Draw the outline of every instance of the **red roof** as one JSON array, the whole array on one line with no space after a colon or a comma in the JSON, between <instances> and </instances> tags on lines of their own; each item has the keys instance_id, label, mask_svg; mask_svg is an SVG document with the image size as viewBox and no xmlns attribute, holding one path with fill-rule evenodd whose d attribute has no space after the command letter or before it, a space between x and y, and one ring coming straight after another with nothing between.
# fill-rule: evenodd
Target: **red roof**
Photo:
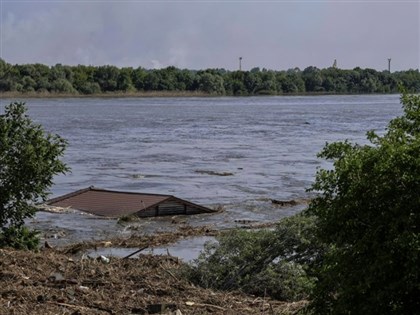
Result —
<instances>
[{"instance_id":1,"label":"red roof","mask_svg":"<svg viewBox=\"0 0 420 315\"><path fill-rule=\"evenodd\" d=\"M45 204L60 207L68 207L97 215L111 217L118 217L133 214L140 211L144 211L160 204L166 201L175 201L195 208L202 212L213 212L213 210L192 203L175 197L171 195L152 194L116 191L102 189L91 187L73 192L59 197L48 200Z\"/></svg>"}]
</instances>

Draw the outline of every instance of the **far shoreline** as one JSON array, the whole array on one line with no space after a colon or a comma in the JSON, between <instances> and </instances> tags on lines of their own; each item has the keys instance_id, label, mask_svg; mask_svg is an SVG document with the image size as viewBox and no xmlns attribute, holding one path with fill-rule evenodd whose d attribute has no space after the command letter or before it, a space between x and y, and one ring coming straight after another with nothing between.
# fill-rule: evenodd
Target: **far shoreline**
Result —
<instances>
[{"instance_id":1,"label":"far shoreline","mask_svg":"<svg viewBox=\"0 0 420 315\"><path fill-rule=\"evenodd\" d=\"M235 98L242 97L262 97L285 96L327 96L329 95L334 96L369 95L395 95L400 93L335 93L317 92L270 94L237 95L224 95L214 94L197 91L140 91L138 92L113 92L90 94L53 93L45 92L31 92L27 93L15 92L0 92L0 99L12 99L16 98L25 99L53 99L57 98L61 99L80 98L138 98L191 98L195 97L200 98L231 97Z\"/></svg>"},{"instance_id":2,"label":"far shoreline","mask_svg":"<svg viewBox=\"0 0 420 315\"><path fill-rule=\"evenodd\" d=\"M152 91L148 92L109 92L105 93L85 94L61 93L37 92L22 93L18 92L0 92L0 98L12 98L35 99L49 99L60 98L64 99L69 98L149 98L172 97L209 97L220 96L218 95L214 95L201 92L172 91L171 91Z\"/></svg>"}]
</instances>

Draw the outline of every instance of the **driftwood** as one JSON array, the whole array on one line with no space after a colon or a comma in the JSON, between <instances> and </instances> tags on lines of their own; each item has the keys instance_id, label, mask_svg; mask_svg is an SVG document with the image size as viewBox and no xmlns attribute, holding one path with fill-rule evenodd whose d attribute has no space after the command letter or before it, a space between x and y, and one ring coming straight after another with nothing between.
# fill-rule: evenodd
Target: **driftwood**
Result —
<instances>
[{"instance_id":1,"label":"driftwood","mask_svg":"<svg viewBox=\"0 0 420 315\"><path fill-rule=\"evenodd\" d=\"M294 200L281 200L271 199L272 204L284 207L285 206L294 206L298 204L298 202Z\"/></svg>"},{"instance_id":2,"label":"driftwood","mask_svg":"<svg viewBox=\"0 0 420 315\"><path fill-rule=\"evenodd\" d=\"M143 247L138 250L137 250L134 252L124 257L123 258L123 259L127 259L131 257L144 250L145 249L146 249L150 246L145 246Z\"/></svg>"}]
</instances>

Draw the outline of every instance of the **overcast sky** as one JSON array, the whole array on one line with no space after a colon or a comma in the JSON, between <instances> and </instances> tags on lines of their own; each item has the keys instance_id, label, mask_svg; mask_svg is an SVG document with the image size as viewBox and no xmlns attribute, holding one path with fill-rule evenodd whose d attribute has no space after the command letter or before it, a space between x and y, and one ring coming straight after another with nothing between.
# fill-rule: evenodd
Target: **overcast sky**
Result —
<instances>
[{"instance_id":1,"label":"overcast sky","mask_svg":"<svg viewBox=\"0 0 420 315\"><path fill-rule=\"evenodd\" d=\"M392 58L392 70L418 69L420 65L420 0L412 1L345 1L341 0L325 1L146 1L59 0L38 1L1 0L1 57L10 63L78 64L93 65L110 64L120 66L155 68L170 66L193 69L222 68L233 70L238 68L238 58L242 56L243 69L248 70L254 67L282 70L297 67L303 69L311 65L321 68L330 67L336 58L339 68L351 69L358 66L383 70L388 68L388 58Z\"/></svg>"}]
</instances>

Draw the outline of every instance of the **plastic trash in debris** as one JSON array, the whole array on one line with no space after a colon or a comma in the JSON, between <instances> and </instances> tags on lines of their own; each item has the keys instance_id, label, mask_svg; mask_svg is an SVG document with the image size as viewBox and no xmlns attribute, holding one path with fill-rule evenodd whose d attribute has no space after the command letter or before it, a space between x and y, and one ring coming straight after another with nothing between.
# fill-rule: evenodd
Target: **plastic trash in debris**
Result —
<instances>
[{"instance_id":1,"label":"plastic trash in debris","mask_svg":"<svg viewBox=\"0 0 420 315\"><path fill-rule=\"evenodd\" d=\"M102 255L101 254L100 259L103 263L108 264L110 261L110 259Z\"/></svg>"},{"instance_id":2,"label":"plastic trash in debris","mask_svg":"<svg viewBox=\"0 0 420 315\"><path fill-rule=\"evenodd\" d=\"M84 286L80 285L78 288L80 292L81 291L84 292L89 291L89 287Z\"/></svg>"}]
</instances>

